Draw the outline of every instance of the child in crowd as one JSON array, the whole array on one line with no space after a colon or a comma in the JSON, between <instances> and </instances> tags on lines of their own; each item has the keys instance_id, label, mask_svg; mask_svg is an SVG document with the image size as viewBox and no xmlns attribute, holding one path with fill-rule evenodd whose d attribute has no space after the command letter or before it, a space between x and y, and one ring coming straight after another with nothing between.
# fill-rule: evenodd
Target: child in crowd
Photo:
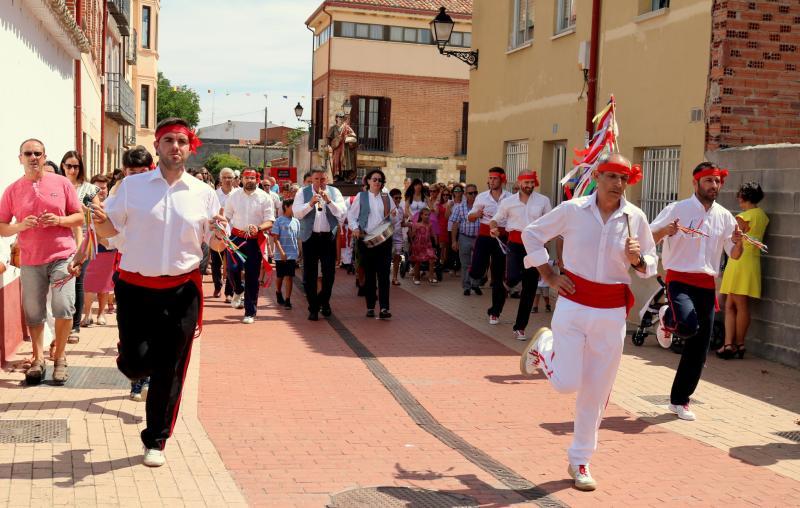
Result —
<instances>
[{"instance_id":1,"label":"child in crowd","mask_svg":"<svg viewBox=\"0 0 800 508\"><path fill-rule=\"evenodd\" d=\"M546 312L551 312L550 297L550 289L545 280L540 276L538 283L536 294L534 299L532 313L538 313L538 305L542 296L544 298L546 307ZM556 274L558 272L558 268L552 259L548 261L548 263Z\"/></svg>"},{"instance_id":2,"label":"child in crowd","mask_svg":"<svg viewBox=\"0 0 800 508\"><path fill-rule=\"evenodd\" d=\"M421 264L427 261L431 267L430 272L431 274L438 258L434 246L438 242L430 221L431 211L429 208L424 208L419 212L418 221L411 224L412 231L411 262L414 263L414 284L419 286ZM434 284L439 282L434 276L429 278L429 283Z\"/></svg>"},{"instance_id":3,"label":"child in crowd","mask_svg":"<svg viewBox=\"0 0 800 508\"><path fill-rule=\"evenodd\" d=\"M293 215L292 209L293 199L288 199L282 202L282 216L278 217L273 225L271 234L275 241L276 258L275 262L276 272L276 297L278 305L282 305L287 309L291 309L292 305L290 300L299 252L298 240L300 229L300 223Z\"/></svg>"},{"instance_id":4,"label":"child in crowd","mask_svg":"<svg viewBox=\"0 0 800 508\"><path fill-rule=\"evenodd\" d=\"M389 193L390 197L395 202L396 208L392 210L392 214L399 215L399 219L400 227L394 231L393 238L393 246L392 251L393 253L391 279L393 285L400 285L398 278L402 257L404 239L403 230L405 227L404 206L401 206L403 197L402 190L394 188Z\"/></svg>"}]
</instances>

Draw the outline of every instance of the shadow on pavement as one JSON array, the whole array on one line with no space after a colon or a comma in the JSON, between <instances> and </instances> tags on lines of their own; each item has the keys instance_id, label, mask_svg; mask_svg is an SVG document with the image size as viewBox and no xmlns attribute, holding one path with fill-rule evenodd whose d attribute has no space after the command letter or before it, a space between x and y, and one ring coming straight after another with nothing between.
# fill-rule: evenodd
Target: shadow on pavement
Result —
<instances>
[{"instance_id":1,"label":"shadow on pavement","mask_svg":"<svg viewBox=\"0 0 800 508\"><path fill-rule=\"evenodd\" d=\"M126 424L137 424L142 422L144 418L122 411L112 410L104 407L100 403L128 398L128 394L109 397L93 398L80 401L68 400L39 401L35 402L37 410L54 410L65 407L67 405L74 409L82 409L88 414L113 414ZM9 411L30 409L31 401L25 401L23 402L13 402L5 404L0 404L0 408L5 412ZM36 387L31 387L31 389L36 389Z\"/></svg>"},{"instance_id":2,"label":"shadow on pavement","mask_svg":"<svg viewBox=\"0 0 800 508\"><path fill-rule=\"evenodd\" d=\"M483 377L492 383L509 385L512 384L525 384L526 380L528 382L536 380L547 380L543 373L540 371L534 376L529 376L520 374L512 375L488 375Z\"/></svg>"},{"instance_id":3,"label":"shadow on pavement","mask_svg":"<svg viewBox=\"0 0 800 508\"><path fill-rule=\"evenodd\" d=\"M800 444L786 443L770 443L765 445L750 445L734 447L729 450L729 456L737 459L742 462L758 466L767 466L775 464L782 460L800 460Z\"/></svg>"},{"instance_id":4,"label":"shadow on pavement","mask_svg":"<svg viewBox=\"0 0 800 508\"><path fill-rule=\"evenodd\" d=\"M88 477L102 474L131 467L140 463L142 455L138 455L117 459L93 462L87 462L86 455L92 451L91 449L81 449L60 452L50 460L15 462L7 464L0 464L0 469L6 468L10 471L13 467L12 479L38 479L37 471L56 480L63 477L64 481L54 481L55 487L71 488Z\"/></svg>"},{"instance_id":5,"label":"shadow on pavement","mask_svg":"<svg viewBox=\"0 0 800 508\"><path fill-rule=\"evenodd\" d=\"M640 434L650 427L675 420L675 416L671 414L665 414L655 417L641 418L632 418L625 416L620 416L604 417L600 427L601 430L607 430L627 434ZM572 434L574 425L572 421L565 422L547 422L540 424L540 427L558 436L568 435Z\"/></svg>"}]
</instances>

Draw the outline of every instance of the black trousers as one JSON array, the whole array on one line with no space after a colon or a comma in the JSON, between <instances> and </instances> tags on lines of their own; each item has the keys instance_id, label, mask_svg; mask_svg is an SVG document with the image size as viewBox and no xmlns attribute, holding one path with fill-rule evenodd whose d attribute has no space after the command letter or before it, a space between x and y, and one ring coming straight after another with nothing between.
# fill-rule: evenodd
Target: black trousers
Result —
<instances>
[{"instance_id":1,"label":"black trousers","mask_svg":"<svg viewBox=\"0 0 800 508\"><path fill-rule=\"evenodd\" d=\"M254 238L247 239L234 236L233 240L247 259L243 262L236 254L227 253L228 281L233 284L233 289L236 294L244 293L245 316L255 317L257 312L257 302L260 289L259 281L263 257L258 241ZM244 284L242 280L242 270L244 270Z\"/></svg>"},{"instance_id":2,"label":"black trousers","mask_svg":"<svg viewBox=\"0 0 800 508\"><path fill-rule=\"evenodd\" d=\"M711 289L701 288L672 280L667 287L667 294L669 307L664 317L664 324L667 329L672 329L675 336L684 339L683 350L671 391L670 398L672 404L681 405L688 403L699 382L706 359L712 333L715 310L715 291Z\"/></svg>"},{"instance_id":3,"label":"black trousers","mask_svg":"<svg viewBox=\"0 0 800 508\"><path fill-rule=\"evenodd\" d=\"M131 284L121 280L115 284L115 294L118 302L117 313L119 336L117 364L120 371L132 381L150 376L150 386L146 404L146 427L140 434L146 448L164 449L167 439L171 436L178 413L181 395L198 318L201 295L192 281L172 289L151 289Z\"/></svg>"},{"instance_id":4,"label":"black trousers","mask_svg":"<svg viewBox=\"0 0 800 508\"><path fill-rule=\"evenodd\" d=\"M73 322L72 329L78 331L80 330L80 324L82 317L85 298L84 283L85 275L89 262L88 260L83 263L80 274L76 279L75 286L75 312L73 316Z\"/></svg>"},{"instance_id":5,"label":"black trousers","mask_svg":"<svg viewBox=\"0 0 800 508\"><path fill-rule=\"evenodd\" d=\"M330 307L330 299L335 277L336 247L335 236L329 232L324 233L313 233L307 241L302 242L303 262L303 283L310 312L317 312L322 308ZM322 290L317 294L318 262L322 266Z\"/></svg>"},{"instance_id":6,"label":"black trousers","mask_svg":"<svg viewBox=\"0 0 800 508\"><path fill-rule=\"evenodd\" d=\"M509 242L508 245L506 280L509 287L513 287L522 282L522 289L520 297L518 310L513 330L519 330L524 331L528 324L537 288L539 277L539 273L537 269L533 267L529 268L524 268L524 259L526 252L524 245L517 243Z\"/></svg>"},{"instance_id":7,"label":"black trousers","mask_svg":"<svg viewBox=\"0 0 800 508\"><path fill-rule=\"evenodd\" d=\"M215 290L215 292L221 291L223 284L222 269L223 263L227 255L225 252L219 252L211 251L210 256L212 278ZM226 277L224 281L225 286L224 289L224 294L227 296L233 296L234 293L233 286L230 280Z\"/></svg>"},{"instance_id":8,"label":"black trousers","mask_svg":"<svg viewBox=\"0 0 800 508\"><path fill-rule=\"evenodd\" d=\"M391 238L372 248L365 246L362 240L358 240L362 245L362 254L361 265L364 269L365 277L364 292L367 309L374 309L377 301L381 310L389 310L390 280L390 276L392 256L392 240ZM377 281L377 298L376 295L376 279Z\"/></svg>"},{"instance_id":9,"label":"black trousers","mask_svg":"<svg viewBox=\"0 0 800 508\"><path fill-rule=\"evenodd\" d=\"M504 285L506 258L501 249L497 239L490 236L479 236L476 240L469 274L472 279L480 280L486 273L488 267L491 273L492 301L492 306L488 309L487 314L493 316L499 316L502 312L506 297L506 289Z\"/></svg>"}]
</instances>

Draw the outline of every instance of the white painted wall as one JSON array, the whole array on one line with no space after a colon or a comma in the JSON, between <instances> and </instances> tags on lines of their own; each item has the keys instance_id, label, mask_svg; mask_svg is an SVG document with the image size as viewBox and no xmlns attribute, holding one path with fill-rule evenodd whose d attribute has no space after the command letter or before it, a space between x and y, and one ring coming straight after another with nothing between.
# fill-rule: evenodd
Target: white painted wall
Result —
<instances>
[{"instance_id":1,"label":"white painted wall","mask_svg":"<svg viewBox=\"0 0 800 508\"><path fill-rule=\"evenodd\" d=\"M25 138L34 137L41 139L45 144L48 157L58 163L65 152L74 148L75 135L74 94L74 61L58 44L41 25L39 21L17 0L0 0L0 68L4 72L0 82L0 97L2 101L2 111L0 115L0 192L23 174L18 160L19 146ZM0 239L0 260L8 262L10 238ZM16 270L8 270L0 281L0 286L4 286L18 275Z\"/></svg>"}]
</instances>

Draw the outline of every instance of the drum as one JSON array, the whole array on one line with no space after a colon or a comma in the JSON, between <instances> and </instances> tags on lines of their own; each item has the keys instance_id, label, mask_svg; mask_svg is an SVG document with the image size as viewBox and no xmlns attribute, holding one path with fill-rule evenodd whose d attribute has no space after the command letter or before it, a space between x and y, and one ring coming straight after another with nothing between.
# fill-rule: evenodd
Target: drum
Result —
<instances>
[{"instance_id":1,"label":"drum","mask_svg":"<svg viewBox=\"0 0 800 508\"><path fill-rule=\"evenodd\" d=\"M392 237L394 232L393 225L390 219L387 217L386 219L377 225L367 233L363 240L366 247L371 248L376 247Z\"/></svg>"}]
</instances>

